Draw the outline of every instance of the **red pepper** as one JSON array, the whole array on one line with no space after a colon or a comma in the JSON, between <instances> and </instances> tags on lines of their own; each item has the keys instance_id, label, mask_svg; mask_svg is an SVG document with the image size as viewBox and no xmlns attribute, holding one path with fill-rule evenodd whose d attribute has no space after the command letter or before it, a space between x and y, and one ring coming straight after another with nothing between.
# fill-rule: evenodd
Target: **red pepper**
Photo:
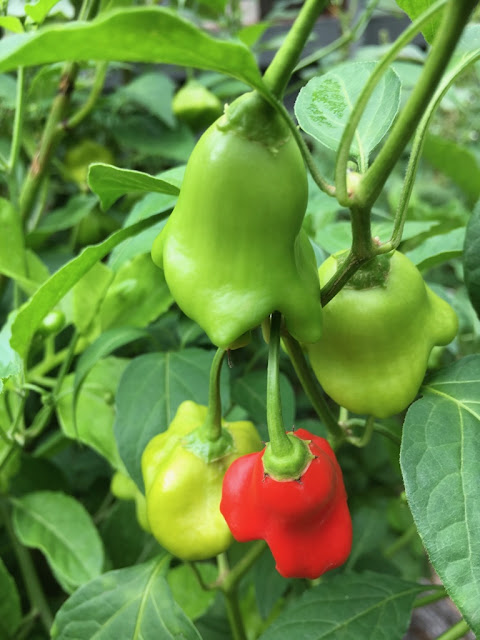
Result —
<instances>
[{"instance_id":1,"label":"red pepper","mask_svg":"<svg viewBox=\"0 0 480 640\"><path fill-rule=\"evenodd\" d=\"M307 442L314 457L297 480L276 480L264 472L263 457L265 450L240 457L230 466L224 478L220 509L235 539L241 542L263 539L267 542L276 561L276 568L282 576L315 579L327 571L338 567L345 562L351 550L352 528L342 473L334 453L326 440L300 428L293 435Z\"/></svg>"}]
</instances>

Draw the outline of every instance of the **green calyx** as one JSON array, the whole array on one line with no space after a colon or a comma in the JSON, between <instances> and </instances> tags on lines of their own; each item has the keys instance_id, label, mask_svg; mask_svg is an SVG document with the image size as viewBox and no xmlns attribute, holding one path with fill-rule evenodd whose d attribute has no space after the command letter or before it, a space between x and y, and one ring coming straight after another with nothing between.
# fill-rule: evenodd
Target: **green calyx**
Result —
<instances>
[{"instance_id":1,"label":"green calyx","mask_svg":"<svg viewBox=\"0 0 480 640\"><path fill-rule=\"evenodd\" d=\"M220 130L224 132L231 131L248 140L252 140L265 146L274 154L288 141L291 135L287 125L270 104L265 101L256 91L244 95L237 99L230 105L226 106L224 115L219 121L217 125Z\"/></svg>"},{"instance_id":2,"label":"green calyx","mask_svg":"<svg viewBox=\"0 0 480 640\"><path fill-rule=\"evenodd\" d=\"M182 446L189 451L208 464L218 460L234 452L235 447L233 438L231 434L226 428L222 427L219 435L215 440L210 439L210 427L205 423L184 437L181 442Z\"/></svg>"},{"instance_id":3,"label":"green calyx","mask_svg":"<svg viewBox=\"0 0 480 640\"><path fill-rule=\"evenodd\" d=\"M309 448L307 441L302 440L291 433L287 433L284 442L284 446L280 452L275 454L270 443L267 444L263 457L263 462L265 473L277 481L299 480L314 457Z\"/></svg>"},{"instance_id":4,"label":"green calyx","mask_svg":"<svg viewBox=\"0 0 480 640\"><path fill-rule=\"evenodd\" d=\"M371 259L358 269L345 285L348 288L358 290L369 289L377 287L385 287L387 282L390 269L390 255L378 255ZM347 259L347 253L338 259L338 268Z\"/></svg>"}]
</instances>

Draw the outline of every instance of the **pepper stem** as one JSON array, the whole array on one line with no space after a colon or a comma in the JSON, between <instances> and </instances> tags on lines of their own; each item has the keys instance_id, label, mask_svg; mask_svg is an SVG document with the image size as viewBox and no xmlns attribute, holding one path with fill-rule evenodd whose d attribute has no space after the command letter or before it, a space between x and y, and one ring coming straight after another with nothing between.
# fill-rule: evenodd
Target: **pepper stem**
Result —
<instances>
[{"instance_id":1,"label":"pepper stem","mask_svg":"<svg viewBox=\"0 0 480 640\"><path fill-rule=\"evenodd\" d=\"M234 441L230 432L222 426L222 413L220 389L220 381L221 369L226 350L218 349L213 359L210 371L209 390L209 400L206 418L202 425L183 438L183 446L209 464L231 453L234 449Z\"/></svg>"},{"instance_id":2,"label":"pepper stem","mask_svg":"<svg viewBox=\"0 0 480 640\"><path fill-rule=\"evenodd\" d=\"M285 431L282 414L279 377L280 341L281 316L280 312L274 312L271 321L267 376L267 424L270 441L267 445L263 458L264 469L267 474L278 480L289 480L298 479L303 473L313 456L308 447L308 443Z\"/></svg>"},{"instance_id":3,"label":"pepper stem","mask_svg":"<svg viewBox=\"0 0 480 640\"><path fill-rule=\"evenodd\" d=\"M226 354L226 350L219 348L216 353L213 359L210 371L209 386L208 411L204 426L205 434L210 442L215 442L221 437L222 431L222 413L220 389L220 382L221 370L224 358Z\"/></svg>"}]
</instances>

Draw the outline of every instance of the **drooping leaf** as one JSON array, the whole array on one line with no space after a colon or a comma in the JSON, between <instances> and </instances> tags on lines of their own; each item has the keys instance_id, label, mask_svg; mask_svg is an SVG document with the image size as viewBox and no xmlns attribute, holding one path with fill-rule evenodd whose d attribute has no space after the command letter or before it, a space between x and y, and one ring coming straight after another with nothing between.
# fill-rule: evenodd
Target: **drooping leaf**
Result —
<instances>
[{"instance_id":1,"label":"drooping leaf","mask_svg":"<svg viewBox=\"0 0 480 640\"><path fill-rule=\"evenodd\" d=\"M302 129L321 143L334 151L338 148L343 132L356 101L376 63L368 62L349 62L338 66L321 76L312 78L300 92L295 104L295 114ZM399 107L401 83L397 75L390 67L379 81L365 110L352 143L351 152L359 161L362 166L366 166L371 152L385 136L393 122Z\"/></svg>"},{"instance_id":2,"label":"drooping leaf","mask_svg":"<svg viewBox=\"0 0 480 640\"><path fill-rule=\"evenodd\" d=\"M103 210L107 210L114 202L124 194L136 192L155 192L176 195L179 193L179 189L176 185L139 171L123 169L102 163L95 163L90 165L88 176L88 183L92 191L98 195L101 201Z\"/></svg>"},{"instance_id":3,"label":"drooping leaf","mask_svg":"<svg viewBox=\"0 0 480 640\"><path fill-rule=\"evenodd\" d=\"M396 0L399 7L405 11L411 19L413 21L434 4L436 0ZM432 44L433 41L441 21L443 9L429 19L423 28L422 33L429 44Z\"/></svg>"},{"instance_id":4,"label":"drooping leaf","mask_svg":"<svg viewBox=\"0 0 480 640\"><path fill-rule=\"evenodd\" d=\"M163 63L214 70L234 76L252 86L263 90L261 76L252 53L244 44L215 39L182 18L178 14L163 7L129 7L107 12L90 22L75 22L41 28L37 31L2 39L0 43L0 71L8 71L20 66L39 65L68 60L103 60Z\"/></svg>"},{"instance_id":5,"label":"drooping leaf","mask_svg":"<svg viewBox=\"0 0 480 640\"><path fill-rule=\"evenodd\" d=\"M212 352L194 348L189 348L179 352L155 353L140 356L131 361L121 379L117 394L117 413L114 430L120 454L129 474L139 487L143 490L143 482L141 472L141 457L145 447L153 436L167 429L174 416L179 405L185 400L189 400L206 405L208 401L208 388L209 372L212 359ZM228 406L229 399L228 373L225 366L222 371L222 399L224 406Z\"/></svg>"},{"instance_id":6,"label":"drooping leaf","mask_svg":"<svg viewBox=\"0 0 480 640\"><path fill-rule=\"evenodd\" d=\"M267 631L260 636L260 640L290 640L295 637L305 640L356 640L367 637L371 640L401 640L408 626L412 605L416 595L422 590L421 586L386 575L367 572L361 575L349 574L339 575L307 591L276 618Z\"/></svg>"},{"instance_id":7,"label":"drooping leaf","mask_svg":"<svg viewBox=\"0 0 480 640\"><path fill-rule=\"evenodd\" d=\"M424 271L443 263L451 259L462 255L463 248L465 237L465 228L461 227L444 234L432 236L428 238L420 245L406 254L417 266L420 270Z\"/></svg>"},{"instance_id":8,"label":"drooping leaf","mask_svg":"<svg viewBox=\"0 0 480 640\"><path fill-rule=\"evenodd\" d=\"M0 592L2 596L0 599L0 637L6 640L13 639L21 621L21 611L20 598L16 584L14 580L6 568L0 557Z\"/></svg>"},{"instance_id":9,"label":"drooping leaf","mask_svg":"<svg viewBox=\"0 0 480 640\"><path fill-rule=\"evenodd\" d=\"M89 515L83 506L75 499L62 493L45 491L39 491L14 499L13 522L16 534L23 545L30 547L40 549L44 554L53 572L65 591L70 592L79 586L100 575L103 563L103 547L97 531Z\"/></svg>"},{"instance_id":10,"label":"drooping leaf","mask_svg":"<svg viewBox=\"0 0 480 640\"><path fill-rule=\"evenodd\" d=\"M30 17L35 23L40 24L43 22L50 11L60 0L39 0L36 2L30 2L25 4L24 8L26 15Z\"/></svg>"},{"instance_id":11,"label":"drooping leaf","mask_svg":"<svg viewBox=\"0 0 480 640\"><path fill-rule=\"evenodd\" d=\"M460 187L467 197L470 204L475 203L480 196L480 165L474 152L466 147L440 136L429 134L426 138L423 151L425 158L429 161L432 166L451 178Z\"/></svg>"},{"instance_id":12,"label":"drooping leaf","mask_svg":"<svg viewBox=\"0 0 480 640\"><path fill-rule=\"evenodd\" d=\"M23 25L19 18L12 16L0 16L0 26L14 33L23 33L24 29Z\"/></svg>"},{"instance_id":13,"label":"drooping leaf","mask_svg":"<svg viewBox=\"0 0 480 640\"><path fill-rule=\"evenodd\" d=\"M51 633L52 638L56 640L90 640L94 636L96 640L111 640L116 637L125 640L178 640L200 640L200 635L173 599L165 577L165 573L169 562L169 557L163 554L147 563L106 573L76 591L62 606L56 616Z\"/></svg>"},{"instance_id":14,"label":"drooping leaf","mask_svg":"<svg viewBox=\"0 0 480 640\"><path fill-rule=\"evenodd\" d=\"M422 389L423 397L410 407L404 425L400 460L408 501L419 532L434 567L450 595L475 633L480 634L480 536L480 491L478 468L480 453L480 419L479 400L480 378L480 355L467 356L435 374Z\"/></svg>"},{"instance_id":15,"label":"drooping leaf","mask_svg":"<svg viewBox=\"0 0 480 640\"><path fill-rule=\"evenodd\" d=\"M476 205L466 229L463 260L465 284L473 307L480 319L480 205Z\"/></svg>"},{"instance_id":16,"label":"drooping leaf","mask_svg":"<svg viewBox=\"0 0 480 640\"><path fill-rule=\"evenodd\" d=\"M46 315L94 264L99 261L121 242L158 222L164 216L160 214L131 225L114 233L101 243L87 247L77 256L52 275L20 309L12 327L11 345L23 358L27 354L32 337Z\"/></svg>"}]
</instances>

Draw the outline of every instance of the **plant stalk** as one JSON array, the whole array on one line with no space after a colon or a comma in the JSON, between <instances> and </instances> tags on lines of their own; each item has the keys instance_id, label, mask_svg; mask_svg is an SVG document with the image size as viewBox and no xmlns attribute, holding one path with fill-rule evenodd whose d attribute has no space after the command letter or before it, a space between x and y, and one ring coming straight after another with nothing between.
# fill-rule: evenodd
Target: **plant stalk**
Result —
<instances>
[{"instance_id":1,"label":"plant stalk","mask_svg":"<svg viewBox=\"0 0 480 640\"><path fill-rule=\"evenodd\" d=\"M289 31L284 41L266 71L263 78L265 84L275 97L282 99L286 88L304 47L317 19L320 14L328 4L328 0L305 0L305 1L295 21Z\"/></svg>"}]
</instances>

